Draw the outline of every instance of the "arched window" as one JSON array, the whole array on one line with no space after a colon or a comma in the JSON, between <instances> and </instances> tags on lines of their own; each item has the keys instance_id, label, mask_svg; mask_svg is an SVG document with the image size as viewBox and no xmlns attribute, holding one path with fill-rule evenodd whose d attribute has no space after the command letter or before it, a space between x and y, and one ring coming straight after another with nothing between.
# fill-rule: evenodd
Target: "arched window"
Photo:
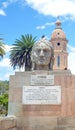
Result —
<instances>
[{"instance_id":1,"label":"arched window","mask_svg":"<svg viewBox=\"0 0 75 130\"><path fill-rule=\"evenodd\" d=\"M60 64L60 56L57 56L57 65L59 68Z\"/></svg>"}]
</instances>

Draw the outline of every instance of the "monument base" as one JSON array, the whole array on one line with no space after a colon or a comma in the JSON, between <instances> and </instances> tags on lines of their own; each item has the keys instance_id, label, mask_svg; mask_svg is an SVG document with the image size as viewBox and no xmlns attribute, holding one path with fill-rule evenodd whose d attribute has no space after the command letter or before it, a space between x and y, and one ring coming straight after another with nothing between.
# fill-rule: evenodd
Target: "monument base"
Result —
<instances>
[{"instance_id":1,"label":"monument base","mask_svg":"<svg viewBox=\"0 0 75 130\"><path fill-rule=\"evenodd\" d=\"M20 130L74 130L75 128L75 92L75 76L70 73L70 71L66 70L62 71L58 71L60 72L54 71L41 71L37 73L37 71L33 72L16 72L14 76L10 76L10 81L9 98L9 110L8 114L11 115L15 115L17 118L17 129ZM23 91L23 86L31 86L31 76L32 74L37 75L42 73L43 75L47 74L54 75L54 85L52 86L61 86L61 104L24 104L22 103ZM53 81L52 82L53 84Z\"/></svg>"},{"instance_id":2,"label":"monument base","mask_svg":"<svg viewBox=\"0 0 75 130\"><path fill-rule=\"evenodd\" d=\"M15 130L75 130L75 118L73 117L67 117L69 118L65 117L62 118L50 117L45 116L47 117L39 116L41 117L37 116L39 117L33 117L27 118L29 117L22 118L24 117L16 118L16 119L12 117L0 118L0 130L10 130L8 129Z\"/></svg>"},{"instance_id":3,"label":"monument base","mask_svg":"<svg viewBox=\"0 0 75 130\"><path fill-rule=\"evenodd\" d=\"M37 116L39 117L31 117L27 119L28 118L24 118L23 120L23 117L21 122L19 121L18 120L18 125L17 130L75 130L75 118L70 118L72 117L68 118L65 118L67 117L63 118L49 117L45 116L47 117L39 116L41 117ZM21 124L22 122L22 126Z\"/></svg>"}]
</instances>

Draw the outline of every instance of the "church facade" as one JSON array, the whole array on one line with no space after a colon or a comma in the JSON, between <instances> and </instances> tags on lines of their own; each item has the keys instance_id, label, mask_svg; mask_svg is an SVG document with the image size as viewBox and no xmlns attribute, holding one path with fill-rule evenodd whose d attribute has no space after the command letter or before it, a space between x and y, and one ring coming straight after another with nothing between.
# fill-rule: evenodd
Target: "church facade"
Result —
<instances>
[{"instance_id":1,"label":"church facade","mask_svg":"<svg viewBox=\"0 0 75 130\"><path fill-rule=\"evenodd\" d=\"M59 20L57 20L55 24L56 26L53 32L52 33L50 40L50 42L51 42L54 49L54 63L53 70L67 70L68 66L68 55L67 48L68 40L67 40L65 32L63 31L61 25L61 21Z\"/></svg>"}]
</instances>

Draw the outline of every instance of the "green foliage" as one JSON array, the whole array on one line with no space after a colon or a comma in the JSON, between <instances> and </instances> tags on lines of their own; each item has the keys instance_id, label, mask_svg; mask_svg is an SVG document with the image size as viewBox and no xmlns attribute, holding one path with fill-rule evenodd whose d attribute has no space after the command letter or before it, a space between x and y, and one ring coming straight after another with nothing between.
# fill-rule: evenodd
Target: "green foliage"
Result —
<instances>
[{"instance_id":1,"label":"green foliage","mask_svg":"<svg viewBox=\"0 0 75 130\"><path fill-rule=\"evenodd\" d=\"M0 81L0 114L5 114L6 115L8 111L8 96L9 82L7 81Z\"/></svg>"},{"instance_id":2,"label":"green foliage","mask_svg":"<svg viewBox=\"0 0 75 130\"><path fill-rule=\"evenodd\" d=\"M5 48L4 44L0 38L0 58L4 58L3 57L5 54Z\"/></svg>"},{"instance_id":3,"label":"green foliage","mask_svg":"<svg viewBox=\"0 0 75 130\"><path fill-rule=\"evenodd\" d=\"M15 70L15 67L19 66L18 67L20 68L25 66L25 70L31 68L31 51L33 46L36 41L36 37L33 38L31 34L30 35L29 34L25 35L22 35L19 41L19 39L16 39L15 44L13 44L13 48L12 46L10 53L10 58L11 64Z\"/></svg>"},{"instance_id":4,"label":"green foliage","mask_svg":"<svg viewBox=\"0 0 75 130\"><path fill-rule=\"evenodd\" d=\"M4 93L8 92L9 86L9 82L7 81L0 81L0 94L4 94Z\"/></svg>"},{"instance_id":5,"label":"green foliage","mask_svg":"<svg viewBox=\"0 0 75 130\"><path fill-rule=\"evenodd\" d=\"M5 114L6 116L8 109L8 94L6 93L2 95L0 95L0 114Z\"/></svg>"}]
</instances>

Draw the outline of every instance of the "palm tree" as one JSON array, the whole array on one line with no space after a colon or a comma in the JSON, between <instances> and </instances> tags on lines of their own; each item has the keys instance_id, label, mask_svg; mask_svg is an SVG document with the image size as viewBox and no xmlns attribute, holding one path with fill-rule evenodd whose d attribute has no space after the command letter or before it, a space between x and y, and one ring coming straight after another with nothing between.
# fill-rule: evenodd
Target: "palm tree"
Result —
<instances>
[{"instance_id":1,"label":"palm tree","mask_svg":"<svg viewBox=\"0 0 75 130\"><path fill-rule=\"evenodd\" d=\"M19 39L16 39L15 44L14 43L12 49L11 47L10 56L11 66L13 66L14 70L18 65L19 68L24 67L26 71L27 70L30 70L31 66L31 52L33 45L36 41L36 37L33 38L31 34L30 35L28 34L26 35L21 35L20 41Z\"/></svg>"},{"instance_id":2,"label":"palm tree","mask_svg":"<svg viewBox=\"0 0 75 130\"><path fill-rule=\"evenodd\" d=\"M3 41L2 43L2 38L0 38L0 58L4 58L3 57L5 54L5 47Z\"/></svg>"}]
</instances>

